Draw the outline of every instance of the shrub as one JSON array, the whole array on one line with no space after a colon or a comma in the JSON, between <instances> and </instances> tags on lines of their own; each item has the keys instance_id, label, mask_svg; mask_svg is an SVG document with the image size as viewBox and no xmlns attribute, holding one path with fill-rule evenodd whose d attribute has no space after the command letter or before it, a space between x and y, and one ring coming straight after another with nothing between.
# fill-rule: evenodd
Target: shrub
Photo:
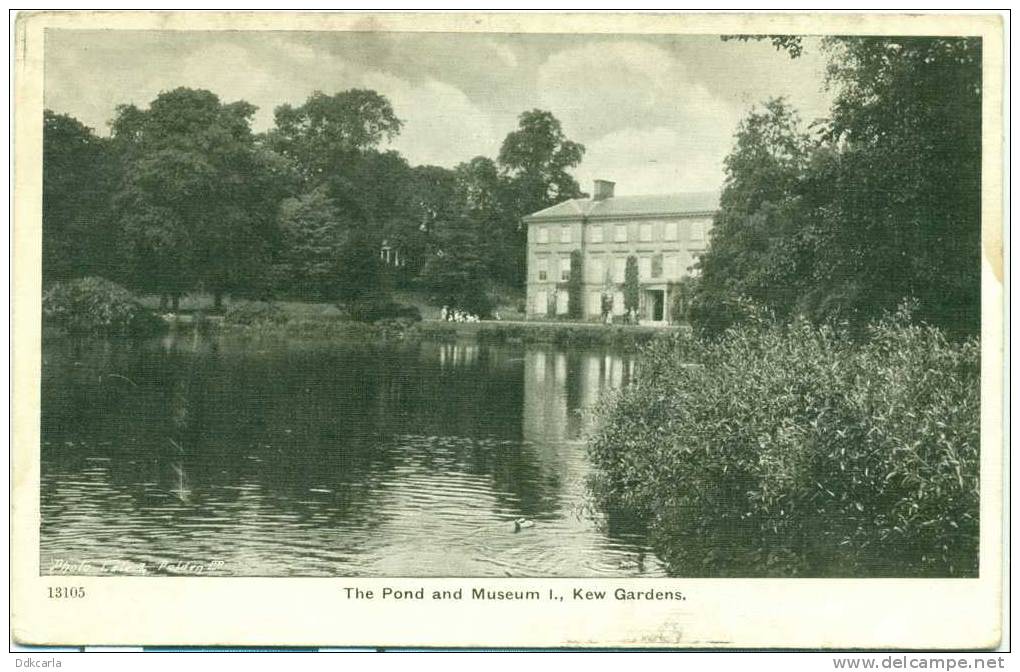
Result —
<instances>
[{"instance_id":1,"label":"shrub","mask_svg":"<svg viewBox=\"0 0 1020 672\"><path fill-rule=\"evenodd\" d=\"M87 277L79 279L57 283L44 292L42 299L43 321L48 328L78 335L149 335L159 333L168 327L165 322L144 306L126 289L115 283L100 277Z\"/></svg>"},{"instance_id":2,"label":"shrub","mask_svg":"<svg viewBox=\"0 0 1020 672\"><path fill-rule=\"evenodd\" d=\"M571 319L581 319L583 316L583 266L582 255L580 251L575 249L570 254L570 269L569 280L566 288L568 292L568 314Z\"/></svg>"},{"instance_id":3,"label":"shrub","mask_svg":"<svg viewBox=\"0 0 1020 672\"><path fill-rule=\"evenodd\" d=\"M696 333L704 338L717 338L733 327L752 319L754 311L751 301L723 290L710 290L697 280L689 283L689 288L686 315Z\"/></svg>"},{"instance_id":4,"label":"shrub","mask_svg":"<svg viewBox=\"0 0 1020 672\"><path fill-rule=\"evenodd\" d=\"M254 301L237 303L230 306L224 317L226 323L250 326L284 324L289 319L285 312L275 303Z\"/></svg>"},{"instance_id":5,"label":"shrub","mask_svg":"<svg viewBox=\"0 0 1020 672\"><path fill-rule=\"evenodd\" d=\"M378 322L384 320L391 320L400 319L415 322L422 320L419 309L414 306L397 303L382 295L373 295L349 305L348 310L351 319L363 322Z\"/></svg>"},{"instance_id":6,"label":"shrub","mask_svg":"<svg viewBox=\"0 0 1020 672\"><path fill-rule=\"evenodd\" d=\"M935 329L890 320L870 328L870 338L862 343L835 329L798 323L785 328L762 321L730 330L714 341L703 341L681 334L658 340L644 352L638 382L602 403L589 447L597 473L590 485L599 503L635 512L648 522L657 550L676 576L976 576L978 566L979 438L979 347L975 341L951 344Z\"/></svg>"},{"instance_id":7,"label":"shrub","mask_svg":"<svg viewBox=\"0 0 1020 672\"><path fill-rule=\"evenodd\" d=\"M624 309L629 313L633 310L638 310L640 302L640 284L638 260L636 256L631 255L626 258L625 275L625 280L623 288L624 300Z\"/></svg>"}]
</instances>

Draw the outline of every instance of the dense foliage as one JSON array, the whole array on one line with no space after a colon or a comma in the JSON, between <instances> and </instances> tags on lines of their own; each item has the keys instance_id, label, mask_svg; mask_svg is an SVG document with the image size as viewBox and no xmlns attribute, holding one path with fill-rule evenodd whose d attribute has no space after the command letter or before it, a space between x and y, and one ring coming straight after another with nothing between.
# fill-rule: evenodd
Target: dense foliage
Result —
<instances>
[{"instance_id":1,"label":"dense foliage","mask_svg":"<svg viewBox=\"0 0 1020 672\"><path fill-rule=\"evenodd\" d=\"M44 284L89 275L109 277L138 293L159 295L162 308L175 311L183 294L202 291L215 297L214 311L221 310L224 296L263 301L278 298L337 303L353 316L387 316L394 313L390 293L394 288L419 287L437 301L483 315L490 312L495 289L523 285L526 236L519 218L582 192L567 171L577 165L585 149L565 137L558 121L549 112L534 110L521 114L519 128L509 133L497 160L478 156L450 169L434 166L415 166L382 145L396 137L403 124L387 99L373 90L352 89L328 95L316 91L300 106L283 105L275 110L275 126L265 134L252 133L251 120L256 108L244 101L224 102L208 90L181 88L160 93L147 108L119 105L107 139L68 116L46 111L44 119Z\"/></svg>"},{"instance_id":2,"label":"dense foliage","mask_svg":"<svg viewBox=\"0 0 1020 672\"><path fill-rule=\"evenodd\" d=\"M119 260L117 256L117 227L110 211L110 202L116 182L116 162L109 142L94 135L89 129L73 118L46 110L44 114L43 139L43 196L42 265L44 278L51 281L94 275L109 277L116 273Z\"/></svg>"},{"instance_id":3,"label":"dense foliage","mask_svg":"<svg viewBox=\"0 0 1020 672\"><path fill-rule=\"evenodd\" d=\"M680 336L646 350L637 382L602 405L589 451L598 469L592 488L603 504L636 512L648 522L658 551L676 576L975 576L978 568L979 444L979 347L973 339L950 344L938 329L912 325L902 315L869 327L870 338L862 342L828 326L814 327L801 320L787 327L758 317L710 341Z\"/></svg>"},{"instance_id":4,"label":"dense foliage","mask_svg":"<svg viewBox=\"0 0 1020 672\"><path fill-rule=\"evenodd\" d=\"M709 250L700 261L702 278L691 301L691 320L703 333L717 333L743 316L735 308L742 299L752 299L785 318L803 316L817 322L844 320L859 328L907 298L918 300L917 318L959 336L977 333L980 320L980 282L981 42L975 38L899 38L845 37L824 40L829 56L828 82L836 97L828 119L817 121L811 134L804 131L797 115L784 100L772 100L750 113L738 129L735 146L725 163L726 178ZM778 47L801 53L798 38L773 40Z\"/></svg>"},{"instance_id":5,"label":"dense foliage","mask_svg":"<svg viewBox=\"0 0 1020 672\"><path fill-rule=\"evenodd\" d=\"M139 303L127 289L108 280L98 277L87 277L79 279L55 283L44 292L42 299L43 324L53 331L79 335L149 335L158 333L166 327L165 322Z\"/></svg>"}]
</instances>

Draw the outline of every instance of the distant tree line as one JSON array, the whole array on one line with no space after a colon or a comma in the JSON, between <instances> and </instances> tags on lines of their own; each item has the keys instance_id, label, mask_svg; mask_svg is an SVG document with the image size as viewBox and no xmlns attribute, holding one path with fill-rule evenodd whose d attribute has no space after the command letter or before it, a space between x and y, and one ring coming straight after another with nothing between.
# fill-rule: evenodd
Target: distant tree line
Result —
<instances>
[{"instance_id":1,"label":"distant tree line","mask_svg":"<svg viewBox=\"0 0 1020 672\"><path fill-rule=\"evenodd\" d=\"M565 138L559 121L549 112L534 109L520 114L518 128L508 134L496 159L479 156L451 168L410 165L398 152L381 148L400 133L402 122L387 99L375 91L354 89L328 95L316 91L301 106L282 105L275 110L275 126L265 133L254 133L250 124L256 108L245 101L223 102L211 91L180 88L160 93L145 110L129 104L117 106L109 137L102 137L72 117L46 110L44 116L43 213L43 283L88 276L106 277L140 293L160 296L165 307L174 308L183 294L199 291L213 296L218 307L225 296L262 299L280 297L354 305L384 301L394 285L418 286L439 303L456 304L474 312L486 312L490 283L521 287L524 282L526 233L519 224L522 216L583 193L568 171L580 163L585 147ZM389 260L380 257L384 243L396 252Z\"/></svg>"},{"instance_id":2,"label":"distant tree line","mask_svg":"<svg viewBox=\"0 0 1020 672\"><path fill-rule=\"evenodd\" d=\"M976 334L980 325L981 197L981 39L973 38L887 37L832 37L821 42L828 56L827 84L835 95L829 116L804 129L796 113L784 99L772 99L746 117L738 129L735 146L725 163L726 177L709 250L699 261L700 277L688 290L691 321L704 333L717 333L746 317L742 311L748 299L784 320L799 316L818 321L862 326L896 309L905 300L916 306L915 318L959 335ZM802 52L801 38L793 36L763 36L796 59Z\"/></svg>"}]
</instances>

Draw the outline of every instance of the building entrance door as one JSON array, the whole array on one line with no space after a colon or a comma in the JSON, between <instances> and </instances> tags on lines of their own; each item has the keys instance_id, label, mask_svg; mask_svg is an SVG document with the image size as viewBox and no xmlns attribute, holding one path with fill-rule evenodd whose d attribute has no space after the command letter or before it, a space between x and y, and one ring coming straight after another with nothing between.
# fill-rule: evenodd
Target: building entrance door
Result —
<instances>
[{"instance_id":1,"label":"building entrance door","mask_svg":"<svg viewBox=\"0 0 1020 672\"><path fill-rule=\"evenodd\" d=\"M645 290L645 310L644 319L653 322L664 322L665 290Z\"/></svg>"}]
</instances>

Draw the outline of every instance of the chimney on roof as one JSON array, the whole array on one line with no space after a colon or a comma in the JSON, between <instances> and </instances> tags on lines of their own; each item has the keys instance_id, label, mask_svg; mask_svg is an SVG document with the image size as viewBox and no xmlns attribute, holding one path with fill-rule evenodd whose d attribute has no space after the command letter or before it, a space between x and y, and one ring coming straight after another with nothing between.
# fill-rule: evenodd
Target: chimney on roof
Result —
<instances>
[{"instance_id":1,"label":"chimney on roof","mask_svg":"<svg viewBox=\"0 0 1020 672\"><path fill-rule=\"evenodd\" d=\"M614 197L614 191L615 183L611 181L599 179L595 179L594 182L593 200L599 201Z\"/></svg>"}]
</instances>

